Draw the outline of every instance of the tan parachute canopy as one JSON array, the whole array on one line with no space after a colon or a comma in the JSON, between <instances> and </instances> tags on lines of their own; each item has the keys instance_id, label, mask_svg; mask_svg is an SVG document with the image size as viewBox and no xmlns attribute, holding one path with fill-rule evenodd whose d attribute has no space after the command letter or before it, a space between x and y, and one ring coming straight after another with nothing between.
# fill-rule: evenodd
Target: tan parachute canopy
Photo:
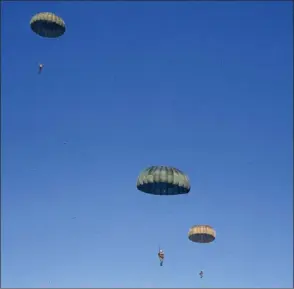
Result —
<instances>
[{"instance_id":1,"label":"tan parachute canopy","mask_svg":"<svg viewBox=\"0 0 294 289\"><path fill-rule=\"evenodd\" d=\"M62 36L65 32L65 24L62 18L52 13L48 12L43 12L37 14L33 16L30 22L30 26L33 32L34 32L42 37L51 38L56 38Z\"/></svg>"},{"instance_id":2,"label":"tan parachute canopy","mask_svg":"<svg viewBox=\"0 0 294 289\"><path fill-rule=\"evenodd\" d=\"M191 227L188 234L188 238L193 242L200 243L209 243L214 241L216 236L216 232L215 231L211 226L207 225L198 225Z\"/></svg>"}]
</instances>

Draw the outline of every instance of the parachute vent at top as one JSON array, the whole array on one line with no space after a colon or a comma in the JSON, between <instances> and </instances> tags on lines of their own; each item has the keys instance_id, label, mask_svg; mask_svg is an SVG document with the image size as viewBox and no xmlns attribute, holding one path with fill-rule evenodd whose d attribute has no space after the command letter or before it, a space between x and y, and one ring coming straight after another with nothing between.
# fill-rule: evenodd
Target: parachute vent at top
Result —
<instances>
[{"instance_id":1,"label":"parachute vent at top","mask_svg":"<svg viewBox=\"0 0 294 289\"><path fill-rule=\"evenodd\" d=\"M198 226L194 226L189 230L188 237L192 242L201 243L209 243L214 241L216 236L216 232L215 231L211 226L207 225L196 225Z\"/></svg>"},{"instance_id":2,"label":"parachute vent at top","mask_svg":"<svg viewBox=\"0 0 294 289\"><path fill-rule=\"evenodd\" d=\"M62 18L52 13L48 12L43 12L37 14L33 16L30 22L30 26L33 31L34 32L42 37L51 38L56 38L61 36L65 33L66 27L65 29L65 24Z\"/></svg>"},{"instance_id":3,"label":"parachute vent at top","mask_svg":"<svg viewBox=\"0 0 294 289\"><path fill-rule=\"evenodd\" d=\"M175 168L166 166L151 166L143 171L139 176L137 182L137 188L141 191L149 194L158 195L174 195L185 194L189 193L190 189L190 185L189 178L181 171Z\"/></svg>"}]
</instances>

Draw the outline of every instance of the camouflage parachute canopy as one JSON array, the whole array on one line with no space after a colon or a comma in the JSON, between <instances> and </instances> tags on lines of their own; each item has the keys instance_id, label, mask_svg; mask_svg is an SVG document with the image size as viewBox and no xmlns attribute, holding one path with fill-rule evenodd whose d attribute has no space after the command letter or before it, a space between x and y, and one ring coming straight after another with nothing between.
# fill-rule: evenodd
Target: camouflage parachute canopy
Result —
<instances>
[{"instance_id":1,"label":"camouflage parachute canopy","mask_svg":"<svg viewBox=\"0 0 294 289\"><path fill-rule=\"evenodd\" d=\"M42 37L51 38L56 38L62 36L65 32L65 24L62 18L52 13L48 12L43 12L37 14L33 16L30 22L30 26L33 31L34 32Z\"/></svg>"},{"instance_id":2,"label":"camouflage parachute canopy","mask_svg":"<svg viewBox=\"0 0 294 289\"><path fill-rule=\"evenodd\" d=\"M203 243L209 243L214 241L216 236L216 232L215 231L211 226L207 225L196 225L198 226L194 226L189 230L188 237L192 242Z\"/></svg>"},{"instance_id":3,"label":"camouflage parachute canopy","mask_svg":"<svg viewBox=\"0 0 294 289\"><path fill-rule=\"evenodd\" d=\"M181 171L175 168L166 166L151 166L143 171L139 176L137 180L137 188L141 191L149 194L158 195L172 195L187 194L190 190L190 183L187 175L186 175Z\"/></svg>"}]
</instances>

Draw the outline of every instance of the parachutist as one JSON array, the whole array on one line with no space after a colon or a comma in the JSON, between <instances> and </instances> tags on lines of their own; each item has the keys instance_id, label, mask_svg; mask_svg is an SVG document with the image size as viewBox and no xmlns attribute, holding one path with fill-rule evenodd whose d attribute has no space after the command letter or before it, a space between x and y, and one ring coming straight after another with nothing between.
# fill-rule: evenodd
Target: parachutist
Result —
<instances>
[{"instance_id":1,"label":"parachutist","mask_svg":"<svg viewBox=\"0 0 294 289\"><path fill-rule=\"evenodd\" d=\"M160 266L163 266L164 257L164 253L163 250L159 250L158 256L160 261Z\"/></svg>"},{"instance_id":2,"label":"parachutist","mask_svg":"<svg viewBox=\"0 0 294 289\"><path fill-rule=\"evenodd\" d=\"M43 64L39 64L39 69L38 73L40 74L42 72L44 65Z\"/></svg>"},{"instance_id":3,"label":"parachutist","mask_svg":"<svg viewBox=\"0 0 294 289\"><path fill-rule=\"evenodd\" d=\"M48 12L43 12L37 14L32 17L30 22L30 26L33 32L38 35L45 38L57 38L62 36L65 32L66 28L63 19L56 15L52 13ZM38 74L41 74L42 70L43 70L44 66L43 64L39 64L38 69Z\"/></svg>"},{"instance_id":4,"label":"parachutist","mask_svg":"<svg viewBox=\"0 0 294 289\"><path fill-rule=\"evenodd\" d=\"M192 242L206 244L210 243L214 241L216 237L216 231L209 225L197 225L190 228L188 235L188 237ZM205 273L201 270L199 273L200 278L203 278L204 274Z\"/></svg>"}]
</instances>

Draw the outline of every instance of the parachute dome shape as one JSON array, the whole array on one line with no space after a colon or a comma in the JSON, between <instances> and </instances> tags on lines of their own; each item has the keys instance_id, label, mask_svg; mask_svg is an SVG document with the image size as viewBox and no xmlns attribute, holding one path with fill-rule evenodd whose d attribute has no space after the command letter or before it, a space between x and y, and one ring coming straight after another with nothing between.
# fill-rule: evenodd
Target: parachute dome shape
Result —
<instances>
[{"instance_id":1,"label":"parachute dome shape","mask_svg":"<svg viewBox=\"0 0 294 289\"><path fill-rule=\"evenodd\" d=\"M216 236L216 232L215 231L211 226L207 225L196 225L198 226L194 226L189 230L188 237L192 242L201 243L209 243L214 241Z\"/></svg>"},{"instance_id":2,"label":"parachute dome shape","mask_svg":"<svg viewBox=\"0 0 294 289\"><path fill-rule=\"evenodd\" d=\"M37 14L33 16L30 22L30 26L33 31L34 32L42 37L51 38L56 38L62 36L65 32L65 24L63 20L63 19L52 13L48 12L43 12Z\"/></svg>"},{"instance_id":3,"label":"parachute dome shape","mask_svg":"<svg viewBox=\"0 0 294 289\"><path fill-rule=\"evenodd\" d=\"M181 171L175 168L166 166L151 166L143 171L139 176L137 180L137 189L141 191L149 194L158 195L172 195L187 194L190 190L190 183L187 175L186 175Z\"/></svg>"}]
</instances>

